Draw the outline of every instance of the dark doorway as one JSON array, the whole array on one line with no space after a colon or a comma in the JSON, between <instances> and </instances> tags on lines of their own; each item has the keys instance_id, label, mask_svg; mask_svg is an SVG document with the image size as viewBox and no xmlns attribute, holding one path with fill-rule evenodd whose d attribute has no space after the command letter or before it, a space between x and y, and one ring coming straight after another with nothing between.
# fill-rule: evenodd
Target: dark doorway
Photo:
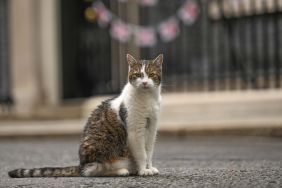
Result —
<instances>
[{"instance_id":1,"label":"dark doorway","mask_svg":"<svg viewBox=\"0 0 282 188\"><path fill-rule=\"evenodd\" d=\"M64 99L87 97L98 94L113 93L110 86L111 76L111 48L110 37L108 33L100 29L96 23L91 23L86 20L84 14L85 9L91 5L89 1L78 0L74 1L65 0L61 0L61 17L62 33L61 31L62 39L62 91Z\"/></svg>"},{"instance_id":2,"label":"dark doorway","mask_svg":"<svg viewBox=\"0 0 282 188\"><path fill-rule=\"evenodd\" d=\"M192 24L186 25L179 21L180 33L174 40L167 42L161 41L158 33L158 41L154 47L144 47L137 49L141 58L155 58L159 53L163 53L165 61L163 68L164 77L163 84L164 91L172 92L211 91L262 89L269 89L282 88L282 53L281 49L282 41L281 35L282 23L281 9L275 8L269 13L266 4L262 4L261 12L230 16L225 16L223 5L224 0L196 0L200 14ZM99 28L96 22L92 23L85 19L84 12L94 0L80 0L74 1L62 0L62 9L63 79L63 98L87 97L92 95L118 93L122 88L126 80L127 66L124 61L125 53L132 51L132 47L138 48L134 42L134 38L123 44L109 38L109 28ZM137 10L132 8L132 3L122 3L116 0L105 0L102 1L111 12L129 25L144 26L149 27L158 25L169 18L178 16L178 12L187 0L159 0L157 6L149 7L138 6ZM137 16L138 23L130 22L128 10L134 10ZM212 17L210 10L212 6L216 5L220 17L216 19Z\"/></svg>"},{"instance_id":3,"label":"dark doorway","mask_svg":"<svg viewBox=\"0 0 282 188\"><path fill-rule=\"evenodd\" d=\"M9 35L8 29L9 17L8 19L9 11L8 13L9 7L8 8L9 3L8 0L0 0L0 107L1 105L5 106L9 106L12 102L11 88L10 75L9 59L9 55L8 48L9 50L8 33Z\"/></svg>"}]
</instances>

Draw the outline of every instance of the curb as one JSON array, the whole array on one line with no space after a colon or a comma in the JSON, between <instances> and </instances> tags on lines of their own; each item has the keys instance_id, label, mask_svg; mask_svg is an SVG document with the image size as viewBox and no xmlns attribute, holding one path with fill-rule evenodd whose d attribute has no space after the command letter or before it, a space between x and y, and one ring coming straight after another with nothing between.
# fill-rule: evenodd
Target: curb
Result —
<instances>
[{"instance_id":1,"label":"curb","mask_svg":"<svg viewBox=\"0 0 282 188\"><path fill-rule=\"evenodd\" d=\"M275 91L260 91L238 92L205 93L201 94L173 93L163 95L162 111L159 124L159 134L170 135L205 135L209 134L232 135L245 135L268 136L282 136L282 89ZM75 119L71 119L64 116L65 120L58 120L51 119L43 121L39 119L35 120L17 121L12 120L8 121L0 121L0 137L21 136L46 136L69 135L80 135L82 131L90 111L103 101L108 96L103 96L90 99L81 107L77 108L72 108L68 111L77 114L81 109L82 118ZM57 111L64 115L67 114L64 108ZM54 110L48 109L41 112L44 114Z\"/></svg>"},{"instance_id":2,"label":"curb","mask_svg":"<svg viewBox=\"0 0 282 188\"><path fill-rule=\"evenodd\" d=\"M233 122L233 124L229 123L229 124L220 125L220 123L216 124L215 122L212 124L204 124L200 125L194 124L174 124L176 125L168 124L161 124L159 128L159 135L164 135L168 136L172 135L177 136L202 135L231 135L254 136L271 136L275 137L282 136L282 124L278 123L270 122L263 122L255 125L249 122L243 122L239 125ZM66 136L81 135L83 128L84 128L85 120L77 119L79 120L67 120L45 121L35 121L15 122L11 121L7 122L0 122L0 137L4 138L7 137L22 137L45 136Z\"/></svg>"}]
</instances>

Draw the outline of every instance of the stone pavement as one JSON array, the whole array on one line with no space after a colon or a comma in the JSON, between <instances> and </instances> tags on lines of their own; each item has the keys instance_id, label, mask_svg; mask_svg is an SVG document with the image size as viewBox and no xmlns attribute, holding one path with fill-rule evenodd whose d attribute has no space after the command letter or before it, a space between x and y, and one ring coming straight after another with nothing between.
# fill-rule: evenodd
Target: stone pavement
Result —
<instances>
[{"instance_id":1,"label":"stone pavement","mask_svg":"<svg viewBox=\"0 0 282 188\"><path fill-rule=\"evenodd\" d=\"M8 177L7 172L14 168L23 167L64 166L73 165L78 162L78 158L77 153L79 141L79 137L48 137L18 138L14 139L10 138L4 138L0 139L0 187L19 187L23 188L38 187L122 187L239 187L282 187L282 138L258 137L213 136L201 137L170 137L160 137L156 143L155 165L160 171L160 175L149 177L127 177L105 178L41 178L13 179Z\"/></svg>"}]
</instances>

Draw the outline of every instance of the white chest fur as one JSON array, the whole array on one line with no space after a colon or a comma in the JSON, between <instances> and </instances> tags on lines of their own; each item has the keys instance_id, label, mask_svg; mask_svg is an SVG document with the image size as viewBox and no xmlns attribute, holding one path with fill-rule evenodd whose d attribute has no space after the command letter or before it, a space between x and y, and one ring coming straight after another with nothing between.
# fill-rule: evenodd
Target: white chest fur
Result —
<instances>
[{"instance_id":1,"label":"white chest fur","mask_svg":"<svg viewBox=\"0 0 282 188\"><path fill-rule=\"evenodd\" d=\"M157 128L157 121L160 109L161 96L160 95L160 86L156 88L152 88L151 90L142 91L135 88L128 83L123 90L121 95L112 102L111 106L118 111L121 103L123 103L127 110L127 118L126 118L128 138L128 142L132 155L134 156L137 167L137 170L140 175L144 175L154 174L158 173L158 170L152 166L152 157L153 151Z\"/></svg>"},{"instance_id":2,"label":"white chest fur","mask_svg":"<svg viewBox=\"0 0 282 188\"><path fill-rule=\"evenodd\" d=\"M132 121L143 123L141 122L146 121L147 118L153 119L157 119L159 113L160 107L160 99L161 101L160 92L160 88L154 88L153 90L145 91L141 91L134 88L129 84L127 85L126 85L123 91L121 96L123 96L123 101L127 109L128 115L128 121Z\"/></svg>"},{"instance_id":3,"label":"white chest fur","mask_svg":"<svg viewBox=\"0 0 282 188\"><path fill-rule=\"evenodd\" d=\"M124 88L120 96L111 102L111 107L118 112L121 103L125 103L124 104L127 110L128 116L128 117L132 116L135 118L144 118L158 116L158 115L160 108L161 97L160 94L160 85L159 87L149 91L141 91L134 88L129 84L127 84Z\"/></svg>"}]
</instances>

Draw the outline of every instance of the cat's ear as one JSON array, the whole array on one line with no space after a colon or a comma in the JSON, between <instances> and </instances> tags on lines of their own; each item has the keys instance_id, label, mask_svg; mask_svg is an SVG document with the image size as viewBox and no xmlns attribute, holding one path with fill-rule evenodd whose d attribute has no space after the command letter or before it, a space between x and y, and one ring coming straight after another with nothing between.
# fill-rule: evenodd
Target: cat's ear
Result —
<instances>
[{"instance_id":1,"label":"cat's ear","mask_svg":"<svg viewBox=\"0 0 282 188\"><path fill-rule=\"evenodd\" d=\"M163 64L163 54L159 54L161 55L157 55L159 56L152 61L157 65L160 66Z\"/></svg>"},{"instance_id":2,"label":"cat's ear","mask_svg":"<svg viewBox=\"0 0 282 188\"><path fill-rule=\"evenodd\" d=\"M132 55L128 54L126 56L128 64L131 66L132 66L132 65L137 63L137 61Z\"/></svg>"}]
</instances>

